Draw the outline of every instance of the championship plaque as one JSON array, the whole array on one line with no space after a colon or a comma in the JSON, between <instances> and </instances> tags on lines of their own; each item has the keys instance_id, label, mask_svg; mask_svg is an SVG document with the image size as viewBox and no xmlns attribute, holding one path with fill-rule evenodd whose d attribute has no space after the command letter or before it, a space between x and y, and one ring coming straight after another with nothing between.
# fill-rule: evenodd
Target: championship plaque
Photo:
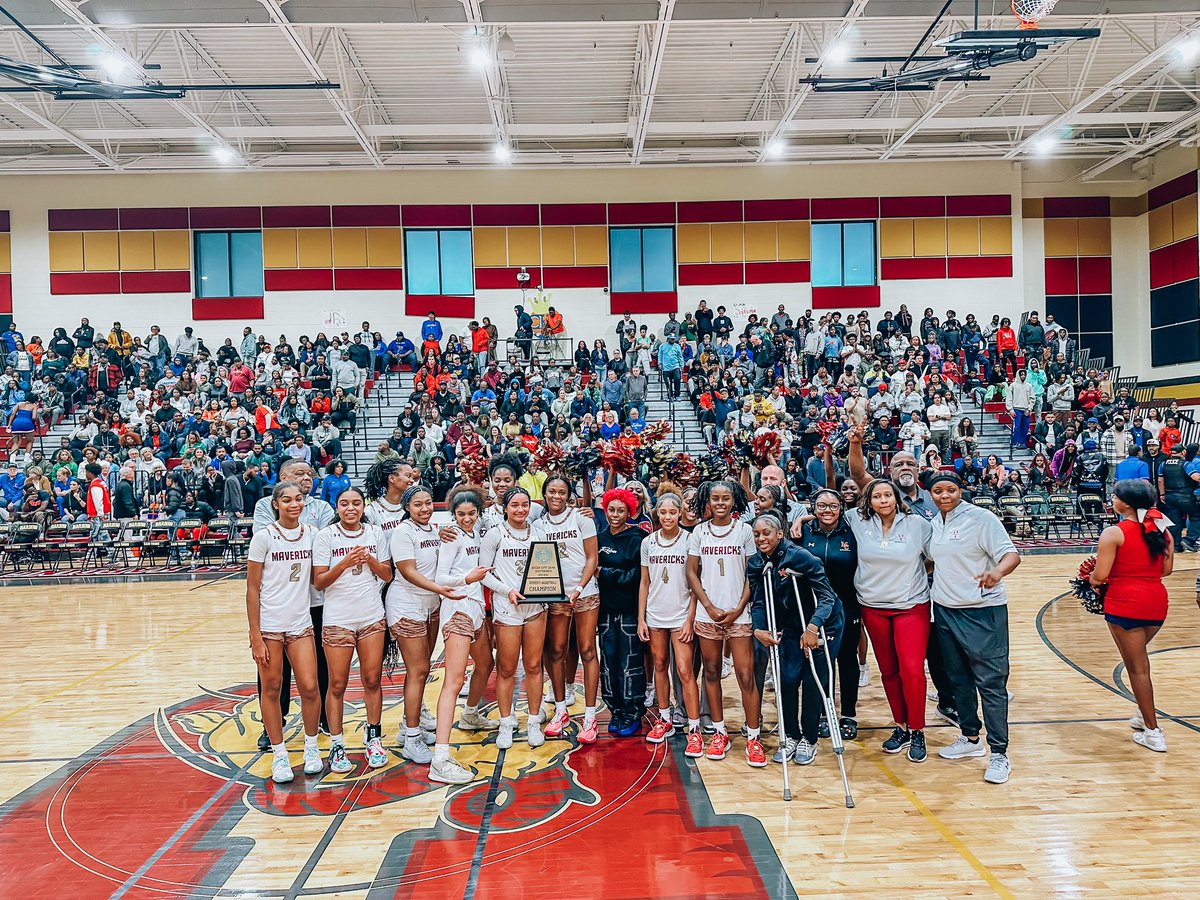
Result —
<instances>
[{"instance_id":1,"label":"championship plaque","mask_svg":"<svg viewBox=\"0 0 1200 900\"><path fill-rule=\"evenodd\" d=\"M545 541L532 541L530 546L520 591L525 598L523 602L538 603L548 603L565 602L567 598L565 591L557 543Z\"/></svg>"}]
</instances>

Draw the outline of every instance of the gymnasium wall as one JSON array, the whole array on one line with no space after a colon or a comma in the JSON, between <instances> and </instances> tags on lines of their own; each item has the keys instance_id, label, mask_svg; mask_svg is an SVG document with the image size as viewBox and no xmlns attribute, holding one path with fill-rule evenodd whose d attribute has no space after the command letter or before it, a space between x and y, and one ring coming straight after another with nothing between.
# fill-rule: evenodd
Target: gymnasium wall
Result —
<instances>
[{"instance_id":1,"label":"gymnasium wall","mask_svg":"<svg viewBox=\"0 0 1200 900\"><path fill-rule=\"evenodd\" d=\"M1145 183L1083 187L1007 163L875 165L525 171L520 169L378 173L209 173L193 175L56 176L6 180L0 215L0 313L11 282L13 316L24 333L47 336L57 324L72 329L82 315L105 329L115 319L140 335L156 322L171 338L189 323L215 344L249 325L269 335L354 330L364 319L386 334L402 329L414 336L427 309L437 309L448 330L463 332L468 318L490 316L504 334L511 331L518 269L524 265L545 291L535 309L552 304L564 312L569 336L589 340L613 333L613 315L630 308L639 320L659 325L668 309L693 310L701 299L727 306L735 321L785 302L790 309L911 309L1019 317L1025 309L1057 307L1078 321L1099 356L1110 342L1117 361L1146 376L1149 372L1149 210L1132 217ZM191 293L193 232L224 227L263 229L263 297L199 300ZM406 295L404 228L453 227L472 229L475 291L473 298ZM878 221L879 283L865 288L811 287L811 224L840 218ZM677 290L609 294L608 227L668 224L676 229ZM1142 342L1091 313L1110 309L1114 321L1146 320ZM11 232L12 275L6 276L6 225ZM1085 189L1105 195L1081 202Z\"/></svg>"}]
</instances>

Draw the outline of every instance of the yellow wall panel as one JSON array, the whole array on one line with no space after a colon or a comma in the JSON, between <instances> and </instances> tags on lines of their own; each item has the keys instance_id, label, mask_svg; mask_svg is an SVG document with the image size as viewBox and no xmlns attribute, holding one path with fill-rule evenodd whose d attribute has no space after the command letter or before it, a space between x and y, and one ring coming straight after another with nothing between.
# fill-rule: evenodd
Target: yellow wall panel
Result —
<instances>
[{"instance_id":1,"label":"yellow wall panel","mask_svg":"<svg viewBox=\"0 0 1200 900\"><path fill-rule=\"evenodd\" d=\"M711 225L712 262L742 262L744 258L744 236L742 223L720 223Z\"/></svg>"},{"instance_id":2,"label":"yellow wall panel","mask_svg":"<svg viewBox=\"0 0 1200 900\"><path fill-rule=\"evenodd\" d=\"M608 229L604 226L576 226L575 231L575 245L576 265L583 266L608 266Z\"/></svg>"},{"instance_id":3,"label":"yellow wall panel","mask_svg":"<svg viewBox=\"0 0 1200 900\"><path fill-rule=\"evenodd\" d=\"M778 260L783 261L808 261L811 255L810 230L810 223L806 221L780 221L778 225Z\"/></svg>"},{"instance_id":4,"label":"yellow wall panel","mask_svg":"<svg viewBox=\"0 0 1200 900\"><path fill-rule=\"evenodd\" d=\"M476 227L473 231L473 247L474 265L480 267L504 267L508 265L507 229L503 227Z\"/></svg>"},{"instance_id":5,"label":"yellow wall panel","mask_svg":"<svg viewBox=\"0 0 1200 900\"><path fill-rule=\"evenodd\" d=\"M1082 257L1099 256L1110 256L1112 251L1111 240L1111 227L1109 218L1087 218L1078 220L1078 255Z\"/></svg>"},{"instance_id":6,"label":"yellow wall panel","mask_svg":"<svg viewBox=\"0 0 1200 900\"><path fill-rule=\"evenodd\" d=\"M536 226L508 227L508 265L513 267L520 266L537 266L541 264L541 241L540 228Z\"/></svg>"},{"instance_id":7,"label":"yellow wall panel","mask_svg":"<svg viewBox=\"0 0 1200 900\"><path fill-rule=\"evenodd\" d=\"M937 218L922 219L914 220L914 256L919 257L942 257L946 256L947 245L946 220Z\"/></svg>"},{"instance_id":8,"label":"yellow wall panel","mask_svg":"<svg viewBox=\"0 0 1200 900\"><path fill-rule=\"evenodd\" d=\"M367 241L365 228L335 228L332 232L333 254L333 263L335 267L346 268L361 268L367 266Z\"/></svg>"},{"instance_id":9,"label":"yellow wall panel","mask_svg":"<svg viewBox=\"0 0 1200 900\"><path fill-rule=\"evenodd\" d=\"M10 233L0 233L0 274L8 274L11 270L11 248Z\"/></svg>"},{"instance_id":10,"label":"yellow wall panel","mask_svg":"<svg viewBox=\"0 0 1200 900\"><path fill-rule=\"evenodd\" d=\"M707 263L711 261L711 227L707 224L696 224L681 224L677 226L677 246L678 260L680 264Z\"/></svg>"},{"instance_id":11,"label":"yellow wall panel","mask_svg":"<svg viewBox=\"0 0 1200 900\"><path fill-rule=\"evenodd\" d=\"M543 264L547 266L575 266L575 256L574 229L570 226L546 226L541 229L542 257Z\"/></svg>"},{"instance_id":12,"label":"yellow wall panel","mask_svg":"<svg viewBox=\"0 0 1200 900\"><path fill-rule=\"evenodd\" d=\"M761 262L778 260L778 222L751 222L745 224L745 253L746 261Z\"/></svg>"},{"instance_id":13,"label":"yellow wall panel","mask_svg":"<svg viewBox=\"0 0 1200 900\"><path fill-rule=\"evenodd\" d=\"M403 266L402 233L400 228L369 228L366 235L367 243L367 263L369 267L392 268L399 268Z\"/></svg>"},{"instance_id":14,"label":"yellow wall panel","mask_svg":"<svg viewBox=\"0 0 1200 900\"><path fill-rule=\"evenodd\" d=\"M1197 235L1200 224L1198 220L1198 197L1195 193L1176 201L1172 204L1173 218L1173 241L1179 241Z\"/></svg>"},{"instance_id":15,"label":"yellow wall panel","mask_svg":"<svg viewBox=\"0 0 1200 900\"><path fill-rule=\"evenodd\" d=\"M262 233L264 262L264 269L296 269L298 262L296 229L264 229Z\"/></svg>"},{"instance_id":16,"label":"yellow wall panel","mask_svg":"<svg viewBox=\"0 0 1200 900\"><path fill-rule=\"evenodd\" d=\"M982 255L1012 255L1012 219L1008 217L985 217L980 219L980 249Z\"/></svg>"},{"instance_id":17,"label":"yellow wall panel","mask_svg":"<svg viewBox=\"0 0 1200 900\"><path fill-rule=\"evenodd\" d=\"M1048 219L1044 221L1044 255L1049 258L1078 256L1079 250L1079 220L1072 218L1063 219Z\"/></svg>"},{"instance_id":18,"label":"yellow wall panel","mask_svg":"<svg viewBox=\"0 0 1200 900\"><path fill-rule=\"evenodd\" d=\"M332 264L332 246L331 229L316 228L297 229L298 264L300 268L329 268Z\"/></svg>"},{"instance_id":19,"label":"yellow wall panel","mask_svg":"<svg viewBox=\"0 0 1200 900\"><path fill-rule=\"evenodd\" d=\"M151 271L155 269L154 235L152 231L126 231L119 234L120 269L124 271Z\"/></svg>"},{"instance_id":20,"label":"yellow wall panel","mask_svg":"<svg viewBox=\"0 0 1200 900\"><path fill-rule=\"evenodd\" d=\"M1172 243L1174 239L1173 212L1171 205L1167 205L1150 211L1148 223L1150 248L1155 249Z\"/></svg>"},{"instance_id":21,"label":"yellow wall panel","mask_svg":"<svg viewBox=\"0 0 1200 900\"><path fill-rule=\"evenodd\" d=\"M84 232L84 261L85 271L120 271L120 262L118 236L118 232Z\"/></svg>"},{"instance_id":22,"label":"yellow wall panel","mask_svg":"<svg viewBox=\"0 0 1200 900\"><path fill-rule=\"evenodd\" d=\"M914 225L912 219L882 219L880 223L880 253L882 258L909 258L914 256Z\"/></svg>"},{"instance_id":23,"label":"yellow wall panel","mask_svg":"<svg viewBox=\"0 0 1200 900\"><path fill-rule=\"evenodd\" d=\"M975 217L947 219L948 254L952 256L978 256L980 252L980 228L979 219Z\"/></svg>"},{"instance_id":24,"label":"yellow wall panel","mask_svg":"<svg viewBox=\"0 0 1200 900\"><path fill-rule=\"evenodd\" d=\"M84 267L83 242L83 235L79 232L50 232L49 237L50 265L50 272L82 272Z\"/></svg>"},{"instance_id":25,"label":"yellow wall panel","mask_svg":"<svg viewBox=\"0 0 1200 900\"><path fill-rule=\"evenodd\" d=\"M154 239L155 266L157 270L173 271L182 271L191 269L190 254L191 231L183 230L153 231ZM264 231L264 243L266 234Z\"/></svg>"}]
</instances>

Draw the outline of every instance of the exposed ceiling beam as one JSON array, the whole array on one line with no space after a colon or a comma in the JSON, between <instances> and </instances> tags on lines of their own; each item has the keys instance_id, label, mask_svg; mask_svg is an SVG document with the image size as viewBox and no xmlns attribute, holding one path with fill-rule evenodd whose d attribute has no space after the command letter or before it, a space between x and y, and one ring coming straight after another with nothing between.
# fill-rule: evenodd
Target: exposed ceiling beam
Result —
<instances>
[{"instance_id":1,"label":"exposed ceiling beam","mask_svg":"<svg viewBox=\"0 0 1200 900\"><path fill-rule=\"evenodd\" d=\"M1173 124L1159 130L1137 145L1110 157L1083 173L1079 179L1083 181L1089 181L1106 171L1126 161L1143 155L1147 152L1159 148L1162 144L1172 141L1194 124L1200 123L1200 107L1175 120Z\"/></svg>"},{"instance_id":2,"label":"exposed ceiling beam","mask_svg":"<svg viewBox=\"0 0 1200 900\"><path fill-rule=\"evenodd\" d=\"M473 28L475 39L486 44L487 58L481 69L488 106L497 145L506 149L511 149L511 105L508 97L507 84L498 48L498 33L494 33L485 20L481 7L482 0L461 0L468 23Z\"/></svg>"},{"instance_id":3,"label":"exposed ceiling beam","mask_svg":"<svg viewBox=\"0 0 1200 900\"><path fill-rule=\"evenodd\" d=\"M800 22L793 22L783 40L765 77L747 116L748 121L756 119L761 108L766 109L769 115L770 106L767 102L774 91L774 82L783 63L788 57L790 51L794 53L798 51L792 51L793 44L801 33Z\"/></svg>"},{"instance_id":4,"label":"exposed ceiling beam","mask_svg":"<svg viewBox=\"0 0 1200 900\"><path fill-rule=\"evenodd\" d=\"M109 168L120 172L123 168L117 161L98 150L72 132L56 124L44 116L7 95L0 95L1 102L17 110L23 115L37 123L60 139L74 146Z\"/></svg>"},{"instance_id":5,"label":"exposed ceiling beam","mask_svg":"<svg viewBox=\"0 0 1200 900\"><path fill-rule=\"evenodd\" d=\"M810 78L819 75L824 66L829 52L846 34L865 12L869 0L852 0L850 8L837 27L833 35L821 49L819 60L810 73ZM813 85L807 82L796 92L773 129L764 141L758 157L760 161L766 158L766 147L781 138L804 102L813 93Z\"/></svg>"},{"instance_id":6,"label":"exposed ceiling beam","mask_svg":"<svg viewBox=\"0 0 1200 900\"><path fill-rule=\"evenodd\" d=\"M1005 159L1012 159L1030 150L1042 138L1052 134L1060 128L1077 124L1076 117L1132 78L1154 65L1165 56L1174 52L1195 34L1200 33L1200 23L1184 30L1174 38L1162 44L1138 60L1098 89L1079 100L1062 113L1050 119L1005 155Z\"/></svg>"},{"instance_id":7,"label":"exposed ceiling beam","mask_svg":"<svg viewBox=\"0 0 1200 900\"><path fill-rule=\"evenodd\" d=\"M639 102L633 132L631 161L636 166L640 161L649 129L655 93L665 51L666 43L676 0L659 0L658 18L656 22L648 26L650 33L646 51L640 60L634 80L634 86Z\"/></svg>"},{"instance_id":8,"label":"exposed ceiling beam","mask_svg":"<svg viewBox=\"0 0 1200 900\"><path fill-rule=\"evenodd\" d=\"M935 117L938 112L955 99L965 90L966 85L962 83L952 85L941 97L933 102L925 112L894 141L880 157L881 161L889 159L920 131L925 124Z\"/></svg>"},{"instance_id":9,"label":"exposed ceiling beam","mask_svg":"<svg viewBox=\"0 0 1200 900\"><path fill-rule=\"evenodd\" d=\"M329 81L319 63L302 41L278 0L259 0L271 19L291 45L305 67L316 81ZM327 90L323 92L336 112L354 136L374 167L382 168L384 164L381 156L370 139L365 133L342 96L335 90Z\"/></svg>"}]
</instances>

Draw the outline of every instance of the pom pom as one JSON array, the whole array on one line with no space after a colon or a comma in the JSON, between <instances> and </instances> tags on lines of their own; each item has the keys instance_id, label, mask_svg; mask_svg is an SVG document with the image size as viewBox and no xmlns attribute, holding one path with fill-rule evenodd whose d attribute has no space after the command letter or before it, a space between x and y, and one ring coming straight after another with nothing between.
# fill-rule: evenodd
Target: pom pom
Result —
<instances>
[{"instance_id":1,"label":"pom pom","mask_svg":"<svg viewBox=\"0 0 1200 900\"><path fill-rule=\"evenodd\" d=\"M1094 571L1097 560L1094 556L1082 561L1076 578L1071 580L1074 595L1079 598L1084 609L1088 612L1094 614L1104 614L1104 595L1107 589L1107 585L1102 585L1098 588L1091 584L1090 577Z\"/></svg>"},{"instance_id":2,"label":"pom pom","mask_svg":"<svg viewBox=\"0 0 1200 900\"><path fill-rule=\"evenodd\" d=\"M780 457L782 453L782 441L778 433L774 431L766 431L754 437L750 443L750 457L759 468L774 464Z\"/></svg>"},{"instance_id":3,"label":"pom pom","mask_svg":"<svg viewBox=\"0 0 1200 900\"><path fill-rule=\"evenodd\" d=\"M543 472L552 472L560 470L567 456L565 449L561 445L548 441L543 441L536 452L532 456L530 463L530 468Z\"/></svg>"},{"instance_id":4,"label":"pom pom","mask_svg":"<svg viewBox=\"0 0 1200 900\"><path fill-rule=\"evenodd\" d=\"M668 420L663 419L648 425L644 428L640 434L641 439L644 444L652 444L664 440L672 432L672 426Z\"/></svg>"},{"instance_id":5,"label":"pom pom","mask_svg":"<svg viewBox=\"0 0 1200 900\"><path fill-rule=\"evenodd\" d=\"M562 469L565 474L574 479L586 478L590 470L594 469L600 465L600 453L597 447L593 445L587 445L567 455L562 464Z\"/></svg>"},{"instance_id":6,"label":"pom pom","mask_svg":"<svg viewBox=\"0 0 1200 900\"><path fill-rule=\"evenodd\" d=\"M632 448L615 441L602 442L600 453L600 462L603 467L625 477L629 477L634 474L636 467L636 460Z\"/></svg>"},{"instance_id":7,"label":"pom pom","mask_svg":"<svg viewBox=\"0 0 1200 900\"><path fill-rule=\"evenodd\" d=\"M668 464L666 474L671 481L683 487L694 487L699 485L701 480L699 466L689 453L681 453L674 456Z\"/></svg>"},{"instance_id":8,"label":"pom pom","mask_svg":"<svg viewBox=\"0 0 1200 900\"><path fill-rule=\"evenodd\" d=\"M479 454L466 453L459 457L456 464L457 472L462 480L470 484L481 485L486 481L488 473L488 460Z\"/></svg>"}]
</instances>

